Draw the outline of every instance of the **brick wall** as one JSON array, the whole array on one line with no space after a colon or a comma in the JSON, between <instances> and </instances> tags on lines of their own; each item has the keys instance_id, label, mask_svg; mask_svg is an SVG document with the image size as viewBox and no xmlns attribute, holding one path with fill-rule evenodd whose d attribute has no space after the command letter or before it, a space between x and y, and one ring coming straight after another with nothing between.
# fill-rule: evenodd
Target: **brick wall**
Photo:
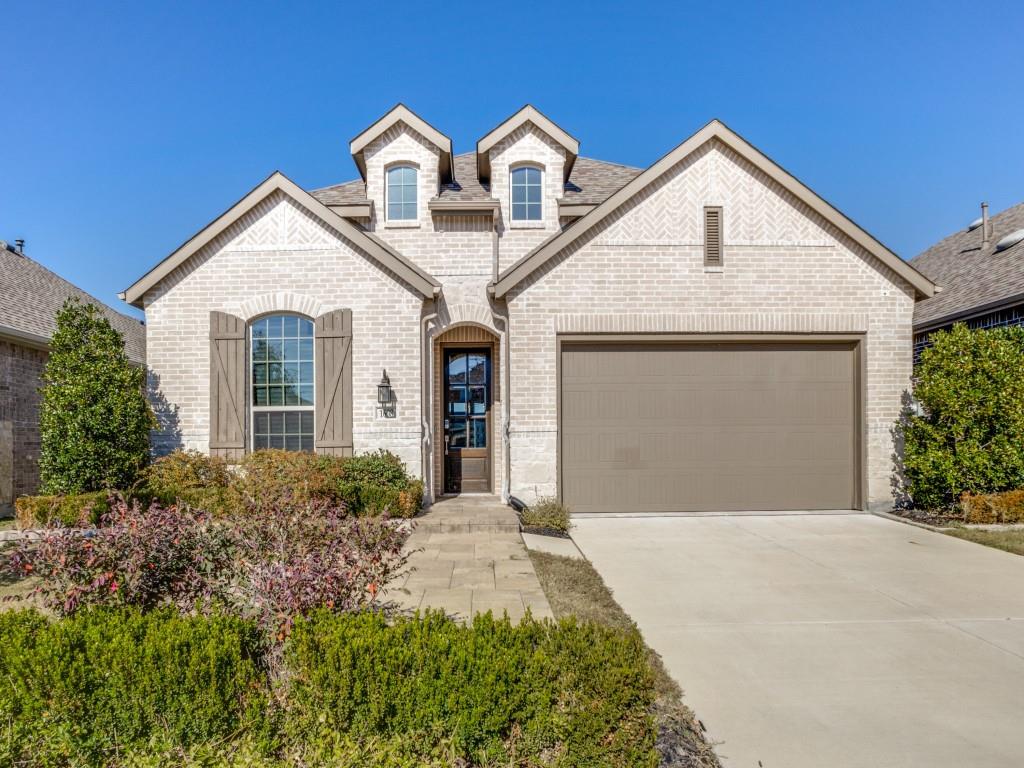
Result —
<instances>
[{"instance_id":1,"label":"brick wall","mask_svg":"<svg viewBox=\"0 0 1024 768\"><path fill-rule=\"evenodd\" d=\"M350 308L353 314L353 436L355 451L386 448L400 455L414 474L421 472L419 346L422 297L286 195L276 191L165 279L145 297L147 320L147 360L151 373L151 389L162 424L152 443L159 454L179 447L209 450L209 311L218 310L248 319L272 311L296 312L311 317L333 309ZM387 369L397 400L397 418L387 419L378 413L376 395L382 369Z\"/></svg>"},{"instance_id":2,"label":"brick wall","mask_svg":"<svg viewBox=\"0 0 1024 768\"><path fill-rule=\"evenodd\" d=\"M38 424L39 395L38 390L47 355L45 351L23 346L0 339L0 511L7 511L17 496L36 493L39 477L37 464L40 450L40 438Z\"/></svg>"},{"instance_id":3,"label":"brick wall","mask_svg":"<svg viewBox=\"0 0 1024 768\"><path fill-rule=\"evenodd\" d=\"M716 142L692 155L508 295L511 366L511 493L525 497L557 491L556 334L574 332L666 333L859 332L866 333L867 400L866 404L868 501L873 507L891 504L892 449L891 430L910 380L913 291L909 285L728 148ZM723 205L725 260L722 272L708 272L703 266L702 209L706 205Z\"/></svg>"}]
</instances>

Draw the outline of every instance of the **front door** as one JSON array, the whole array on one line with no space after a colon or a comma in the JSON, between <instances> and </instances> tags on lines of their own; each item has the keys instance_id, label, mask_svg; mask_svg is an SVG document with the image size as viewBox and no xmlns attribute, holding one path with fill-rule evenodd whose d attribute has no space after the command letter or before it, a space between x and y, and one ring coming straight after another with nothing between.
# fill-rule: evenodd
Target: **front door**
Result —
<instances>
[{"instance_id":1,"label":"front door","mask_svg":"<svg viewBox=\"0 0 1024 768\"><path fill-rule=\"evenodd\" d=\"M446 493L487 492L491 491L491 368L490 349L447 348L443 352L444 370L444 487Z\"/></svg>"}]
</instances>

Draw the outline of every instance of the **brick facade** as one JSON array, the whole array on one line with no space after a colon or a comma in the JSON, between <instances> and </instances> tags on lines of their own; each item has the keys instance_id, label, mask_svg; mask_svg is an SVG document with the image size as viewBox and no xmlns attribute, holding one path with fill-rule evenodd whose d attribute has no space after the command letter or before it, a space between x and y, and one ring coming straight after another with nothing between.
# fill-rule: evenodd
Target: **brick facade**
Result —
<instances>
[{"instance_id":1,"label":"brick facade","mask_svg":"<svg viewBox=\"0 0 1024 768\"><path fill-rule=\"evenodd\" d=\"M900 412L901 398L910 385L913 288L725 146L716 142L695 152L584 238L508 293L511 347L511 493L528 498L557 491L557 419L556 334L561 333L860 333L865 334L868 503L875 507L891 504L892 442L890 431ZM707 205L722 205L725 253L723 270L709 271L703 265L702 209Z\"/></svg>"},{"instance_id":2,"label":"brick facade","mask_svg":"<svg viewBox=\"0 0 1024 768\"><path fill-rule=\"evenodd\" d=\"M440 481L440 349L445 340L479 338L493 345L494 371L510 377L509 389L495 387L492 435L508 434L508 456L498 441L493 457L495 487L527 499L557 492L557 401L556 340L559 333L862 333L867 376L865 405L868 500L873 507L890 505L893 448L890 431L909 383L913 287L717 139L704 145L497 301L487 293L497 265L501 271L562 228L556 203L562 194L566 150L528 123L492 147L490 195L502 205L499 217L430 213L427 203L438 191L439 149L402 122L365 146L366 192L375 213L361 224L442 283L439 297L426 300L289 196L276 191L145 295L151 382L163 426L153 441L158 451L208 447L208 316L213 309L250 319L268 311L292 311L309 316L338 307L353 309L354 450L391 449L436 489ZM520 228L509 221L509 169L527 161L545 169L543 220ZM419 168L418 220L394 224L384 221L386 169L402 162ZM702 208L707 205L723 206L724 268L713 272L703 266ZM376 409L376 383L385 367L399 399L396 419L384 419Z\"/></svg>"},{"instance_id":3,"label":"brick facade","mask_svg":"<svg viewBox=\"0 0 1024 768\"><path fill-rule=\"evenodd\" d=\"M39 480L38 461L40 449L40 436L38 422L41 377L47 358L45 351L21 345L0 339L0 512L8 512L16 497L36 492Z\"/></svg>"}]
</instances>

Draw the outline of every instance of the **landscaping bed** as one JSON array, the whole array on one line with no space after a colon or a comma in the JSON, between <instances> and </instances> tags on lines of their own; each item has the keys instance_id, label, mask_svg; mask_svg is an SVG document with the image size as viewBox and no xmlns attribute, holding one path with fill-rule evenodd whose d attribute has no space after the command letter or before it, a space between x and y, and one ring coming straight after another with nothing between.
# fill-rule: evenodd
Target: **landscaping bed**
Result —
<instances>
[{"instance_id":1,"label":"landscaping bed","mask_svg":"<svg viewBox=\"0 0 1024 768\"><path fill-rule=\"evenodd\" d=\"M618 604L600 576L587 560L571 558L531 550L529 554L555 617L561 620L570 617L635 635L639 643L643 643L639 630L633 621ZM654 690L651 711L656 732L657 764L662 768L720 768L720 763L711 744L706 741L702 724L682 701L681 689L666 670L659 655L644 644L644 655L651 671Z\"/></svg>"},{"instance_id":2,"label":"landscaping bed","mask_svg":"<svg viewBox=\"0 0 1024 768\"><path fill-rule=\"evenodd\" d=\"M153 610L94 608L57 621L29 611L0 614L0 715L6 728L0 738L0 764L29 766L232 765L289 766L334 765L367 766L656 766L652 671L638 634L598 624L525 620L517 625L485 615L466 627L435 612L424 616L391 618L372 612L338 614L320 610L298 619L278 654L258 624L228 615L184 616L168 608Z\"/></svg>"},{"instance_id":3,"label":"landscaping bed","mask_svg":"<svg viewBox=\"0 0 1024 768\"><path fill-rule=\"evenodd\" d=\"M513 505L516 510L519 519L521 532L526 533L563 538L569 538L569 532L571 525L569 510L555 498L551 497L538 498L532 505L527 506L519 502Z\"/></svg>"}]
</instances>

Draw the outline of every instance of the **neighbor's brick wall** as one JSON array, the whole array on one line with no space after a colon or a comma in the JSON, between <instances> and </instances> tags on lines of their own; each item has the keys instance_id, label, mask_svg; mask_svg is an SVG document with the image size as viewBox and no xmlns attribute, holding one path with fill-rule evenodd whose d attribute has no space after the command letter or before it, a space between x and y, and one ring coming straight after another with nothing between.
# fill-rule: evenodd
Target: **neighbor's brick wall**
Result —
<instances>
[{"instance_id":1,"label":"neighbor's brick wall","mask_svg":"<svg viewBox=\"0 0 1024 768\"><path fill-rule=\"evenodd\" d=\"M40 397L38 391L47 356L45 351L27 347L0 339L0 510L9 511L9 507L17 496L36 493L39 480L38 461L40 449L40 437L38 419Z\"/></svg>"},{"instance_id":2,"label":"neighbor's brick wall","mask_svg":"<svg viewBox=\"0 0 1024 768\"><path fill-rule=\"evenodd\" d=\"M910 385L913 288L733 152L716 142L687 159L588 235L509 293L511 381L511 493L527 498L556 492L557 419L556 334L560 332L683 333L708 332L866 332L868 502L875 507L891 505L892 443L890 431L899 414L902 395ZM705 205L723 205L725 267L718 273L704 271L702 211Z\"/></svg>"},{"instance_id":3,"label":"neighbor's brick wall","mask_svg":"<svg viewBox=\"0 0 1024 768\"><path fill-rule=\"evenodd\" d=\"M351 308L353 321L353 436L356 452L384 447L400 455L414 475L421 472L419 346L422 297L286 195L275 192L165 279L145 297L147 321L147 360L151 373L151 389L163 426L154 437L154 449L161 453L179 447L209 450L209 312L216 310L247 318L267 312L286 310L312 316L334 309ZM386 419L377 414L376 386L386 368L397 398L397 418Z\"/></svg>"}]
</instances>

